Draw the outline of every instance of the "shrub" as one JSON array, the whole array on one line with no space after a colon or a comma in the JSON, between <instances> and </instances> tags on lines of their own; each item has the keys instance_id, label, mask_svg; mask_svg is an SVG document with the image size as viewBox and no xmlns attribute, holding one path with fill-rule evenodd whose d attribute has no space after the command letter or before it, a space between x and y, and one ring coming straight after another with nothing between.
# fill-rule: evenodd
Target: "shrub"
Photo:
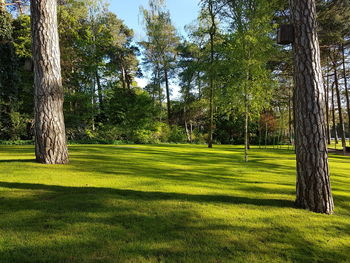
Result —
<instances>
[{"instance_id":1,"label":"shrub","mask_svg":"<svg viewBox=\"0 0 350 263\"><path fill-rule=\"evenodd\" d=\"M168 142L179 143L183 143L187 141L187 138L185 132L183 128L179 126L173 125L170 129L170 133L169 135Z\"/></svg>"}]
</instances>

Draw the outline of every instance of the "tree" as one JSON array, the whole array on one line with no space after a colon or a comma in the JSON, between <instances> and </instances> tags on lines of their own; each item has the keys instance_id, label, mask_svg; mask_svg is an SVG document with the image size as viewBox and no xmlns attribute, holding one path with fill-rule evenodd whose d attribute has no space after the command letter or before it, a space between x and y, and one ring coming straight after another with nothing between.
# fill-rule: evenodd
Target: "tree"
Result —
<instances>
[{"instance_id":1,"label":"tree","mask_svg":"<svg viewBox=\"0 0 350 263\"><path fill-rule=\"evenodd\" d=\"M157 76L158 80L156 82L160 83L164 81L166 90L168 123L170 123L171 108L170 93L170 86L169 82L174 69L177 53L176 49L179 43L179 39L176 33L175 27L172 24L169 11L165 10L164 0L150 0L149 2L150 10L142 8L143 18L144 16L145 27L148 40L140 43L144 49L144 58L145 64L149 64L153 68L154 76ZM161 98L161 91L160 93L160 100Z\"/></svg>"},{"instance_id":2,"label":"tree","mask_svg":"<svg viewBox=\"0 0 350 263\"><path fill-rule=\"evenodd\" d=\"M230 18L230 24L232 32L226 36L223 48L226 59L224 69L221 70L221 82L227 82L228 95L224 92L221 97L228 98L235 103L240 113L244 115L244 135L245 153L244 160L248 161L250 122L259 115L262 110L268 107L271 93L274 86L272 79L272 71L268 66L269 61L276 51L273 46L271 35L273 31L271 22L273 14L273 6L270 1L262 0L253 0L251 1L222 1L227 5L222 11L224 15Z\"/></svg>"},{"instance_id":3,"label":"tree","mask_svg":"<svg viewBox=\"0 0 350 263\"><path fill-rule=\"evenodd\" d=\"M316 9L315 0L290 0L290 5L295 36L293 48L294 48L295 64L295 91L296 145L297 169L296 205L301 208L308 209L315 212L330 214L333 212L334 206L331 190L328 161L328 154L326 136L326 128L323 109L325 109L322 82L319 42L318 42L316 18Z\"/></svg>"},{"instance_id":4,"label":"tree","mask_svg":"<svg viewBox=\"0 0 350 263\"><path fill-rule=\"evenodd\" d=\"M38 162L46 164L64 164L68 163L68 152L66 140L65 127L63 112L63 91L61 75L60 56L57 23L57 4L56 0L49 0L45 1L35 0L31 0L32 29L33 49L35 96L35 146L36 158Z\"/></svg>"},{"instance_id":5,"label":"tree","mask_svg":"<svg viewBox=\"0 0 350 263\"><path fill-rule=\"evenodd\" d=\"M209 0L204 2L207 8L207 12L209 19L209 29L208 31L210 39L210 61L209 84L209 88L210 92L209 99L209 125L208 144L208 148L213 148L213 142L214 120L214 104L215 82L215 71L214 67L215 59L215 38L217 34L216 18L218 11L215 5L213 0Z\"/></svg>"}]
</instances>

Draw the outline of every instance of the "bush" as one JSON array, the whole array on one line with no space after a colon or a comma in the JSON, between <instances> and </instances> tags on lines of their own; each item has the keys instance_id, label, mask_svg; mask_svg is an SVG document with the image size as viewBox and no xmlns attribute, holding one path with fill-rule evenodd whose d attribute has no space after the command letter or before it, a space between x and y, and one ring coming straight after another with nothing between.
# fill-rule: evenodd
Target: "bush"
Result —
<instances>
[{"instance_id":1,"label":"bush","mask_svg":"<svg viewBox=\"0 0 350 263\"><path fill-rule=\"evenodd\" d=\"M174 125L175 126L171 126L170 131L170 133L168 138L168 142L179 143L183 143L187 141L187 138L184 129L182 127Z\"/></svg>"},{"instance_id":2,"label":"bush","mask_svg":"<svg viewBox=\"0 0 350 263\"><path fill-rule=\"evenodd\" d=\"M30 140L7 140L9 141L0 140L0 145L33 145L34 143L34 141Z\"/></svg>"},{"instance_id":3,"label":"bush","mask_svg":"<svg viewBox=\"0 0 350 263\"><path fill-rule=\"evenodd\" d=\"M135 143L140 144L146 144L159 143L159 140L155 137L153 132L149 130L141 129L143 130L136 130L133 134L132 138L131 138Z\"/></svg>"},{"instance_id":4,"label":"bush","mask_svg":"<svg viewBox=\"0 0 350 263\"><path fill-rule=\"evenodd\" d=\"M170 134L170 129L169 125L164 123L158 122L157 122L154 124L154 128L153 135L159 143L160 142L164 142L162 143L168 142Z\"/></svg>"}]
</instances>

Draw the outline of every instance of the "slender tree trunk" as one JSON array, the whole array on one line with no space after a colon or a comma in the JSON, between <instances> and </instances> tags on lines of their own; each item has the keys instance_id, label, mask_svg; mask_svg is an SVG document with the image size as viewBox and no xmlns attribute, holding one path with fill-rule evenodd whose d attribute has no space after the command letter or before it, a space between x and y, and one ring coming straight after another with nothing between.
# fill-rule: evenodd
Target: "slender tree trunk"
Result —
<instances>
[{"instance_id":1,"label":"slender tree trunk","mask_svg":"<svg viewBox=\"0 0 350 263\"><path fill-rule=\"evenodd\" d=\"M337 148L338 140L337 128L335 114L335 104L334 87L334 82L332 85L332 121L334 134L335 140L335 148Z\"/></svg>"},{"instance_id":2,"label":"slender tree trunk","mask_svg":"<svg viewBox=\"0 0 350 263\"><path fill-rule=\"evenodd\" d=\"M190 122L190 140L191 144L193 140L192 137L193 139L192 133L193 135L193 124L191 120Z\"/></svg>"},{"instance_id":3,"label":"slender tree trunk","mask_svg":"<svg viewBox=\"0 0 350 263\"><path fill-rule=\"evenodd\" d=\"M185 118L187 118L186 111L186 105L184 108L184 118L185 122L184 120L186 134L187 136L187 141L191 143L190 133L188 127L187 119Z\"/></svg>"},{"instance_id":4,"label":"slender tree trunk","mask_svg":"<svg viewBox=\"0 0 350 263\"><path fill-rule=\"evenodd\" d=\"M162 110L162 90L160 78L160 71L158 67L157 67L156 71L157 77L158 95L159 103L160 110Z\"/></svg>"},{"instance_id":5,"label":"slender tree trunk","mask_svg":"<svg viewBox=\"0 0 350 263\"><path fill-rule=\"evenodd\" d=\"M210 123L209 123L208 144L208 148L213 148L213 144L214 116L214 67L214 39L216 32L215 16L213 8L213 4L212 0L210 0L208 4L209 12L209 14L211 18L210 39L210 76L209 74L210 79L209 82L210 86L210 92L209 105L210 103L209 117Z\"/></svg>"},{"instance_id":6,"label":"slender tree trunk","mask_svg":"<svg viewBox=\"0 0 350 263\"><path fill-rule=\"evenodd\" d=\"M123 89L126 90L127 87L126 82L126 75L124 67L122 65L121 70L121 77Z\"/></svg>"},{"instance_id":7,"label":"slender tree trunk","mask_svg":"<svg viewBox=\"0 0 350 263\"><path fill-rule=\"evenodd\" d=\"M96 71L96 78L97 88L99 103L100 114L104 115L104 103L102 91L102 87L100 77L98 73L98 71Z\"/></svg>"},{"instance_id":8,"label":"slender tree trunk","mask_svg":"<svg viewBox=\"0 0 350 263\"><path fill-rule=\"evenodd\" d=\"M296 205L301 208L308 209L315 212L331 214L333 212L334 206L331 190L328 161L328 152L326 138L326 130L323 110L325 106L322 83L322 73L320 59L320 52L317 32L315 0L290 0L290 4L295 34L294 47L295 74L296 116L296 148L297 170L296 199Z\"/></svg>"},{"instance_id":9,"label":"slender tree trunk","mask_svg":"<svg viewBox=\"0 0 350 263\"><path fill-rule=\"evenodd\" d=\"M19 12L20 15L24 14L23 13L22 3L19 1L17 1L17 5Z\"/></svg>"},{"instance_id":10,"label":"slender tree trunk","mask_svg":"<svg viewBox=\"0 0 350 263\"><path fill-rule=\"evenodd\" d=\"M57 26L57 4L56 0L48 0L44 1L38 0L31 0L31 7L32 28L33 48L34 72L35 94L35 134L36 158L38 162L46 164L64 164L68 163L68 153L63 112L63 102L64 98L61 75L60 58L59 42Z\"/></svg>"},{"instance_id":11,"label":"slender tree trunk","mask_svg":"<svg viewBox=\"0 0 350 263\"><path fill-rule=\"evenodd\" d=\"M343 43L342 48L342 55L343 73L344 83L345 93L347 109L348 121L348 129L349 143L350 141L350 100L348 86L346 70L345 53L345 48Z\"/></svg>"},{"instance_id":12,"label":"slender tree trunk","mask_svg":"<svg viewBox=\"0 0 350 263\"><path fill-rule=\"evenodd\" d=\"M198 95L199 99L203 98L202 97L202 92L201 83L200 74L198 71L197 77L197 81Z\"/></svg>"},{"instance_id":13,"label":"slender tree trunk","mask_svg":"<svg viewBox=\"0 0 350 263\"><path fill-rule=\"evenodd\" d=\"M268 125L266 121L265 128L265 149L267 149L267 145L268 135Z\"/></svg>"},{"instance_id":14,"label":"slender tree trunk","mask_svg":"<svg viewBox=\"0 0 350 263\"><path fill-rule=\"evenodd\" d=\"M346 152L346 145L345 128L343 118L342 109L341 98L339 86L338 76L338 72L336 63L334 60L333 64L334 68L334 79L336 92L337 100L338 112L339 116L339 120L341 131L342 146L344 154L345 156Z\"/></svg>"},{"instance_id":15,"label":"slender tree trunk","mask_svg":"<svg viewBox=\"0 0 350 263\"><path fill-rule=\"evenodd\" d=\"M166 87L167 104L167 112L168 122L170 125L171 108L170 94L169 81L168 76L168 72L167 68L164 68L165 85Z\"/></svg>"},{"instance_id":16,"label":"slender tree trunk","mask_svg":"<svg viewBox=\"0 0 350 263\"><path fill-rule=\"evenodd\" d=\"M288 124L289 140L289 144L291 145L293 144L292 137L292 100L291 102L292 98L291 91L292 90L290 87L289 92L288 97L289 95L288 104L288 119L289 117Z\"/></svg>"},{"instance_id":17,"label":"slender tree trunk","mask_svg":"<svg viewBox=\"0 0 350 263\"><path fill-rule=\"evenodd\" d=\"M328 71L326 72L327 74L326 81L324 86L326 87L324 89L325 91L326 114L326 124L327 138L327 142L329 146L331 143L330 125L329 122L329 78Z\"/></svg>"},{"instance_id":18,"label":"slender tree trunk","mask_svg":"<svg viewBox=\"0 0 350 263\"><path fill-rule=\"evenodd\" d=\"M261 144L262 134L261 119L260 119L258 124L259 136L259 140L258 138L259 142L259 150L261 148Z\"/></svg>"},{"instance_id":19,"label":"slender tree trunk","mask_svg":"<svg viewBox=\"0 0 350 263\"><path fill-rule=\"evenodd\" d=\"M248 129L248 122L249 118L248 113L248 100L246 90L245 93L245 100L244 98L245 104L245 116L244 133L244 139L245 145L244 158L245 162L248 162L248 154L249 146Z\"/></svg>"}]
</instances>

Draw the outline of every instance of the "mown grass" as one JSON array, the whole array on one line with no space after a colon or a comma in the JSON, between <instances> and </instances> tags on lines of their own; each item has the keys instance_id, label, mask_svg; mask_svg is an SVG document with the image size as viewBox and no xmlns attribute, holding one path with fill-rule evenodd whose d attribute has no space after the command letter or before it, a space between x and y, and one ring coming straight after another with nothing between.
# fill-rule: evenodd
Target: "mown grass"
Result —
<instances>
[{"instance_id":1,"label":"mown grass","mask_svg":"<svg viewBox=\"0 0 350 263\"><path fill-rule=\"evenodd\" d=\"M292 151L277 149L253 149L250 154L250 163L243 163L242 147L218 146L210 150L203 146L175 145L162 145L146 146L138 145L118 146L76 145L70 147L71 163L65 166L46 166L34 163L33 146L0 146L0 262L200 262L350 262L350 158L336 155L330 157L331 177L336 208L336 212L332 217L294 208L293 203L295 196L295 158Z\"/></svg>"}]
</instances>

